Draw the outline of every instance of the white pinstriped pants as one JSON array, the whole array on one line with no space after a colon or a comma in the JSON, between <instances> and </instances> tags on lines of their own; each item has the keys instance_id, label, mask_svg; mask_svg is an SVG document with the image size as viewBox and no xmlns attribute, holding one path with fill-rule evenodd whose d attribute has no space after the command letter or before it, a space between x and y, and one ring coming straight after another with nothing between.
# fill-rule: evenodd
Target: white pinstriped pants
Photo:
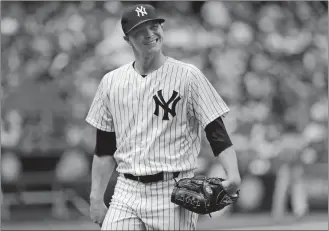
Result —
<instances>
[{"instance_id":1,"label":"white pinstriped pants","mask_svg":"<svg viewBox=\"0 0 329 231\"><path fill-rule=\"evenodd\" d=\"M170 201L175 182L174 179L145 184L125 178L122 174L120 174L117 181L112 199L107 213L104 220L101 230L195 230L199 214L193 213L174 204ZM187 177L192 177L194 172L190 171L188 172L181 172L176 180Z\"/></svg>"}]
</instances>

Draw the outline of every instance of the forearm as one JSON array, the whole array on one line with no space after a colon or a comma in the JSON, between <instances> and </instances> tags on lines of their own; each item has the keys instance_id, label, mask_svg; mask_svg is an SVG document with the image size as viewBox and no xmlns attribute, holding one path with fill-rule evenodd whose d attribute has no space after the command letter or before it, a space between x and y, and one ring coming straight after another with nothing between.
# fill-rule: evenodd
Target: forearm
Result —
<instances>
[{"instance_id":1,"label":"forearm","mask_svg":"<svg viewBox=\"0 0 329 231\"><path fill-rule=\"evenodd\" d=\"M232 145L231 147L229 147L220 153L216 158L216 159L223 167L226 174L228 180L229 180L236 183L236 184L240 184L241 180L238 166L237 155Z\"/></svg>"},{"instance_id":2,"label":"forearm","mask_svg":"<svg viewBox=\"0 0 329 231\"><path fill-rule=\"evenodd\" d=\"M90 199L93 200L103 200L104 195L110 178L115 168L115 161L113 157L114 156L100 156L94 155L92 165L91 188Z\"/></svg>"}]
</instances>

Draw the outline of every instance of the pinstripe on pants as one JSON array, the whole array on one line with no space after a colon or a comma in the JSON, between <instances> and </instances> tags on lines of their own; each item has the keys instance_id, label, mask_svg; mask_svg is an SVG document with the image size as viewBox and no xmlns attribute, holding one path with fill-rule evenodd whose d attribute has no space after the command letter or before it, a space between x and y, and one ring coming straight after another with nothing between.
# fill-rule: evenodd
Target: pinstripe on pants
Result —
<instances>
[{"instance_id":1,"label":"pinstripe on pants","mask_svg":"<svg viewBox=\"0 0 329 231\"><path fill-rule=\"evenodd\" d=\"M168 181L161 181L154 183L149 183L145 184L125 178L124 176L120 174L117 182L110 206L103 223L102 230L195 230L198 217L198 215L182 208L170 202L171 195L175 182L173 179ZM185 177L192 177L194 172L190 171L181 173L176 180Z\"/></svg>"}]
</instances>

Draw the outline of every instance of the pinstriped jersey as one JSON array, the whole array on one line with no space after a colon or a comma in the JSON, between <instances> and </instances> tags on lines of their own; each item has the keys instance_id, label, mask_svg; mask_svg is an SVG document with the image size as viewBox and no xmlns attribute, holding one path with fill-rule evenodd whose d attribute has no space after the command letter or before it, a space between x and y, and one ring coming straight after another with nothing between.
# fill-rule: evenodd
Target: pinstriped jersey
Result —
<instances>
[{"instance_id":1,"label":"pinstriped jersey","mask_svg":"<svg viewBox=\"0 0 329 231\"><path fill-rule=\"evenodd\" d=\"M197 67L168 57L166 61L161 67L144 77L137 73L133 66L133 61L104 75L100 83L86 118L87 122L98 129L110 132L115 132L117 147L114 157L118 164L117 171L121 173L129 173L135 175L151 175L162 171L167 172L192 170L197 168L197 158L200 152L201 140L201 130L219 116L224 116L229 112L229 108L208 80Z\"/></svg>"}]
</instances>

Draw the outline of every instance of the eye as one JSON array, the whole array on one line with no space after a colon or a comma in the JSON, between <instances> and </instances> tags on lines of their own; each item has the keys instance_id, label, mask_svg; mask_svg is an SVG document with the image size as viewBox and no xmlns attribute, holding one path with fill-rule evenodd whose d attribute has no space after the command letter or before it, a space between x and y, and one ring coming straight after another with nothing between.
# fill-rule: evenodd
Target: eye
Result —
<instances>
[{"instance_id":1,"label":"eye","mask_svg":"<svg viewBox=\"0 0 329 231\"><path fill-rule=\"evenodd\" d=\"M153 29L157 29L159 25L158 24L154 24L154 26L153 24L151 28Z\"/></svg>"}]
</instances>

